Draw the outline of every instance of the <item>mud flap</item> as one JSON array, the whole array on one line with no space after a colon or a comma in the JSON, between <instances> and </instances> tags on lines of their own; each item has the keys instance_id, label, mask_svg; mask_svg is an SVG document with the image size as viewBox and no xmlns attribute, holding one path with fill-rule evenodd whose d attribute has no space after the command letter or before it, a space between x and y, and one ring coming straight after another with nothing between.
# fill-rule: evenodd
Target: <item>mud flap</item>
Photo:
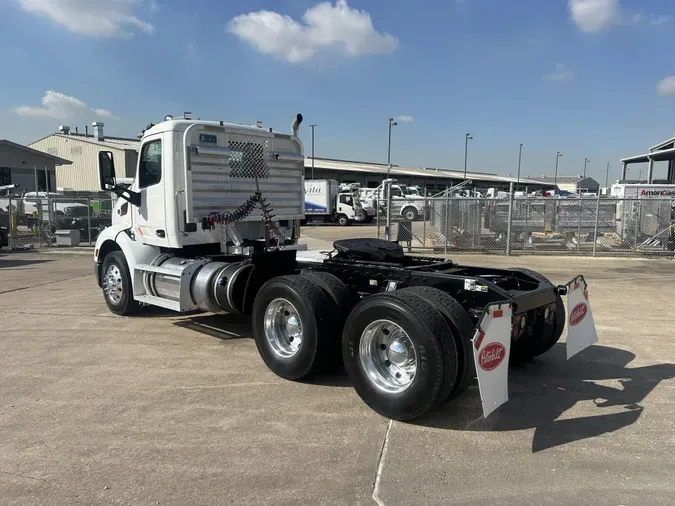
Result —
<instances>
[{"instance_id":1,"label":"mud flap","mask_svg":"<svg viewBox=\"0 0 675 506\"><path fill-rule=\"evenodd\" d=\"M578 276L567 284L568 289L567 294L567 339L566 352L568 360L585 349L598 342L597 332L595 326L588 295L587 284L583 276Z\"/></svg>"},{"instance_id":2,"label":"mud flap","mask_svg":"<svg viewBox=\"0 0 675 506\"><path fill-rule=\"evenodd\" d=\"M508 401L508 375L512 325L512 307L507 303L488 304L484 312L473 339L473 351L475 364L484 416L488 416L499 407Z\"/></svg>"}]
</instances>

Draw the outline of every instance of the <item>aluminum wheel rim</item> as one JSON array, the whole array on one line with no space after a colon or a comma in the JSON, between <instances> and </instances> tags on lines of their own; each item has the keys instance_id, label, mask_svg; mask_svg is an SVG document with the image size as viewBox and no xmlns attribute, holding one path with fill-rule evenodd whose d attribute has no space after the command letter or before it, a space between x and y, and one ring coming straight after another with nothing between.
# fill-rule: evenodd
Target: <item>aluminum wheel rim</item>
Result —
<instances>
[{"instance_id":1,"label":"aluminum wheel rim","mask_svg":"<svg viewBox=\"0 0 675 506\"><path fill-rule=\"evenodd\" d=\"M392 394L399 394L410 388L415 379L417 367L417 356L415 348L408 334L397 324L388 320L377 320L368 325L362 333L359 348L359 359L361 367L372 384L380 391Z\"/></svg>"},{"instance_id":2,"label":"aluminum wheel rim","mask_svg":"<svg viewBox=\"0 0 675 506\"><path fill-rule=\"evenodd\" d=\"M284 358L291 358L297 354L302 343L303 337L302 323L297 310L289 300L282 298L276 298L267 307L264 320L264 328L265 336L273 352L278 356Z\"/></svg>"},{"instance_id":3,"label":"aluminum wheel rim","mask_svg":"<svg viewBox=\"0 0 675 506\"><path fill-rule=\"evenodd\" d=\"M109 300L114 304L119 304L121 301L124 293L121 273L117 265L110 265L105 273L103 281L103 290Z\"/></svg>"}]
</instances>

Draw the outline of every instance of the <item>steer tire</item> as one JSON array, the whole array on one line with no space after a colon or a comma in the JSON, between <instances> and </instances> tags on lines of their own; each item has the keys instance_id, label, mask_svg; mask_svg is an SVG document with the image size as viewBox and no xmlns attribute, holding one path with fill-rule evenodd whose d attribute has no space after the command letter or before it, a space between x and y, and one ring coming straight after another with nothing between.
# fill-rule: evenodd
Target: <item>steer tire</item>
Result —
<instances>
[{"instance_id":1,"label":"steer tire","mask_svg":"<svg viewBox=\"0 0 675 506\"><path fill-rule=\"evenodd\" d=\"M451 330L441 312L419 295L401 292L388 292L370 296L356 305L346 322L343 334L342 349L345 367L357 393L366 404L381 415L395 420L408 421L421 417L437 407L452 391L458 375L458 354ZM404 389L399 391L378 385L372 373L371 365L376 363L388 370L392 366L383 360L369 360L364 340L364 331L371 325L381 321L394 324L403 329L413 349L416 360L416 371L403 379L412 378ZM380 350L379 345L369 350Z\"/></svg>"},{"instance_id":2,"label":"steer tire","mask_svg":"<svg viewBox=\"0 0 675 506\"><path fill-rule=\"evenodd\" d=\"M412 207L406 207L402 212L402 216L405 221L416 221L418 217L418 212L416 208Z\"/></svg>"},{"instance_id":3,"label":"steer tire","mask_svg":"<svg viewBox=\"0 0 675 506\"><path fill-rule=\"evenodd\" d=\"M253 305L252 318L253 332L257 348L263 360L272 372L285 379L298 380L309 377L325 369L330 358L331 347L335 347L334 342L339 342L340 328L336 328L336 319L335 303L322 289L309 279L298 275L289 275L274 278L268 281L261 287ZM266 321L267 308L277 299L284 299L295 308L302 327L302 341L295 352L285 352L275 345L274 333ZM271 323L268 314L267 321Z\"/></svg>"},{"instance_id":4,"label":"steer tire","mask_svg":"<svg viewBox=\"0 0 675 506\"><path fill-rule=\"evenodd\" d=\"M112 313L122 316L127 316L135 313L140 309L140 304L133 299L133 291L130 271L124 255L121 251L115 251L106 255L103 261L101 273L101 283L105 302ZM113 273L119 273L118 282L121 286L117 291L117 297L113 297L106 292L106 277L108 274L112 277Z\"/></svg>"},{"instance_id":5,"label":"steer tire","mask_svg":"<svg viewBox=\"0 0 675 506\"><path fill-rule=\"evenodd\" d=\"M412 293L420 296L435 307L445 318L452 332L458 354L458 376L455 387L446 399L441 400L443 402L456 398L466 391L476 376L472 347L472 341L474 334L475 328L468 314L459 302L447 293L432 287L415 286L400 290L396 293Z\"/></svg>"}]
</instances>

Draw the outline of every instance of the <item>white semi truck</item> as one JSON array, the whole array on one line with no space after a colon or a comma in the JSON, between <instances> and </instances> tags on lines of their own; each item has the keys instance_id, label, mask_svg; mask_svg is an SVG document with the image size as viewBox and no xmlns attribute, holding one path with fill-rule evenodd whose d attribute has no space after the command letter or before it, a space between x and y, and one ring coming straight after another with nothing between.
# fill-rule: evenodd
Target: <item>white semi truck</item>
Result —
<instances>
[{"instance_id":1,"label":"white semi truck","mask_svg":"<svg viewBox=\"0 0 675 506\"><path fill-rule=\"evenodd\" d=\"M382 184L376 188L361 189L361 195L363 200L369 205L375 208L386 209L388 188L391 188L391 216L403 219L407 221L415 221L421 219L428 219L430 212L430 208L426 203L424 197L420 196L417 192L409 192L407 186L398 184L386 185Z\"/></svg>"},{"instance_id":2,"label":"white semi truck","mask_svg":"<svg viewBox=\"0 0 675 506\"><path fill-rule=\"evenodd\" d=\"M250 315L255 343L264 363L281 378L299 380L343 364L358 394L376 412L399 421L418 418L465 391L477 375L485 416L508 399L507 375L510 361L531 359L550 350L561 337L565 323L565 293L570 321L567 338L568 354L573 355L597 340L584 279L576 276L569 284L556 286L536 272L519 269L496 269L457 265L453 261L405 256L399 244L375 239L336 240L333 252L307 251L299 244L300 222L304 217L304 154L297 132L303 116L296 116L291 134L228 123L173 118L148 127L142 136L136 178L131 186L119 185L115 179L113 153L99 152L100 188L118 194L111 225L98 236L94 254L95 275L109 310L118 315L130 316L148 306L158 306L178 312L196 311Z\"/></svg>"},{"instance_id":3,"label":"white semi truck","mask_svg":"<svg viewBox=\"0 0 675 506\"><path fill-rule=\"evenodd\" d=\"M362 203L360 198L358 185L340 184L335 180L306 180L304 185L305 191L305 222L326 222L337 223L342 226L350 225L355 222L371 222L374 218L376 212L373 208Z\"/></svg>"}]
</instances>

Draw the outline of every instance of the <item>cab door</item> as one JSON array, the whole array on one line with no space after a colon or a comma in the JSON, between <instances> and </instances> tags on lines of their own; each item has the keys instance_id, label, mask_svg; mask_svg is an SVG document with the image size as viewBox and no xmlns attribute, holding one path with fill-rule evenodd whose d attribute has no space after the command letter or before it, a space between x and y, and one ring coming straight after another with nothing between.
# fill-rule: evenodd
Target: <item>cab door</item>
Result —
<instances>
[{"instance_id":1,"label":"cab door","mask_svg":"<svg viewBox=\"0 0 675 506\"><path fill-rule=\"evenodd\" d=\"M139 235L142 243L160 246L166 246L168 242L166 230L165 187L166 178L163 162L163 133L147 137L142 144L139 157L137 178L138 190L141 196L141 203L139 207L134 206L134 220L135 230Z\"/></svg>"}]
</instances>

